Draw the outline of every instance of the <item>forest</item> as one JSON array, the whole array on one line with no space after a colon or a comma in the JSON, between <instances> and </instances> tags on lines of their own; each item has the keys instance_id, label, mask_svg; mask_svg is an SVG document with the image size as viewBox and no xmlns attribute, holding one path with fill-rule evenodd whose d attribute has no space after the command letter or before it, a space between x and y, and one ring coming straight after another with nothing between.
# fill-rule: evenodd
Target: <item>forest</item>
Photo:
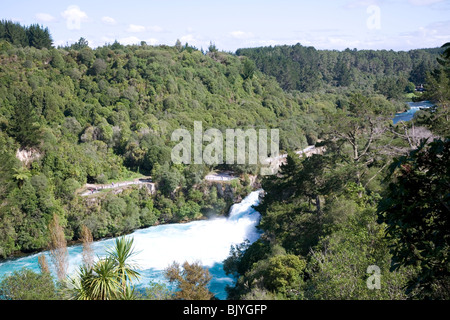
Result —
<instances>
[{"instance_id":1,"label":"forest","mask_svg":"<svg viewBox=\"0 0 450 320\"><path fill-rule=\"evenodd\" d=\"M264 190L263 202L256 209L263 215L259 227L263 233L261 239L251 245L243 243L232 248L224 266L226 272L236 277L236 284L228 288L229 299L449 299L448 227L450 61L448 43L441 48L414 50L408 52L353 50L325 51L299 45L240 49L235 54L219 51L212 43L206 52L178 41L174 46L124 45L117 42L92 49L84 38L71 45L55 48L48 29L35 25L24 27L9 21L0 21L0 257L4 258L49 248L58 229L61 241L84 241L88 229L93 239L124 235L136 229L157 224L179 222L226 214L230 205L253 190L249 177L258 175L258 167L253 165L188 165L171 163L171 133L178 127L193 131L194 121L202 121L203 128L280 129L280 151L289 153L286 165L281 167L279 174L257 179ZM158 188L154 196L143 188L130 188L118 194L104 193L94 199L81 197L78 192L86 183L109 183L126 179L136 174L151 175ZM433 101L435 107L418 112L413 121L393 126L391 117L407 108L405 101L412 99ZM241 178L226 185L224 191L202 179L213 169L233 170ZM377 265L381 271L381 290L367 290L368 265ZM300 159L292 152L313 144L326 147L325 154ZM179 264L167 270L169 279L183 283ZM134 298L128 283L122 283L121 298ZM115 267L114 258L95 263L96 268ZM199 266L183 265L185 272L203 273ZM119 298L117 293L93 295L94 299ZM57 297L57 288L49 285L46 297ZM165 298L174 297L169 294L157 294L157 288L149 295ZM12 279L1 281L0 292L9 286ZM199 289L199 298L212 298L209 293ZM415 93L415 86L424 84L424 93ZM44 271L44 276L34 275L37 281L49 281ZM92 269L86 267L83 274L88 280ZM202 274L206 286L208 276Z\"/></svg>"},{"instance_id":2,"label":"forest","mask_svg":"<svg viewBox=\"0 0 450 320\"><path fill-rule=\"evenodd\" d=\"M264 73L275 77L284 90L298 90L304 92L315 92L319 91L338 92L345 90L359 90L368 93L381 93L389 99L401 97L404 92L413 93L415 87L425 83L426 73L434 69L438 66L436 58L443 52L441 48L411 50L395 52L391 50L365 50L347 49L343 51L317 50L313 47L306 47L299 44L292 46L282 46L238 49L235 54L249 58L254 62L256 67Z\"/></svg>"},{"instance_id":3,"label":"forest","mask_svg":"<svg viewBox=\"0 0 450 320\"><path fill-rule=\"evenodd\" d=\"M255 208L262 214L260 227L264 235L254 244L243 243L232 248L223 268L230 274L235 274L238 280L234 286L227 287L231 299L282 299L345 300L450 299L449 229L450 197L449 190L450 132L449 113L450 91L450 42L442 46L445 51L436 59L437 67L425 74L425 93L416 99L434 101L434 107L420 111L412 121L393 126L388 112L372 97L359 93L353 94L346 105L327 117L321 137L326 150L324 154L300 159L291 152L278 175L265 177L261 185L265 192L262 203ZM370 290L373 270L379 270L379 288Z\"/></svg>"}]
</instances>

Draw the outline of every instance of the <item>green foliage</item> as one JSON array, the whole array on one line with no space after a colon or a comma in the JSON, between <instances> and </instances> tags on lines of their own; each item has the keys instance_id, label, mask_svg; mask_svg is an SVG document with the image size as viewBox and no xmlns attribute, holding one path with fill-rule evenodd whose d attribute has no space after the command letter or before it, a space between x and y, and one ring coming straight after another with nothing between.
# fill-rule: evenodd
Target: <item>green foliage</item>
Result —
<instances>
[{"instance_id":1,"label":"green foliage","mask_svg":"<svg viewBox=\"0 0 450 320\"><path fill-rule=\"evenodd\" d=\"M393 97L398 97L399 92L403 92L405 88L404 82L408 80L417 85L424 84L426 73L436 67L436 58L442 50L438 49L422 49L403 52L364 50L359 51L347 49L341 52L335 51L321 50L296 44L292 46L280 46L238 49L235 53L239 56L245 56L255 61L257 68L266 74L276 77L283 89L313 92L321 88L325 88L329 90L335 90L340 87L345 87L352 90L363 90L370 93L376 90L384 91ZM386 81L386 77L394 81ZM397 76L391 78L392 74Z\"/></svg>"},{"instance_id":2,"label":"green foliage","mask_svg":"<svg viewBox=\"0 0 450 320\"><path fill-rule=\"evenodd\" d=\"M404 52L362 50L324 51L299 45L237 50L237 55L221 52L212 45L208 54L178 42L175 47L138 45L124 46L119 43L91 49L84 37L71 46L54 49L47 29L34 25L28 28L3 20L0 24L0 218L0 256L7 257L17 250L30 252L45 248L48 243L48 222L55 213L64 221L67 241L80 238L82 225L88 226L95 238L121 235L135 229L160 223L183 221L225 212L234 200L251 188L244 174L257 172L254 166L221 164L219 169L231 169L242 175L240 180L218 185L203 181L204 175L217 168L212 165L171 165L171 133L176 129L184 128L193 133L193 121L202 121L203 128L280 129L280 148L282 152L299 149L317 143L325 147L324 154L301 159L291 151L279 174L263 179L264 199L258 208L262 215L260 227L264 234L259 242L234 248L225 265L227 270L240 278L230 296L238 298L337 298L404 298L399 289L406 279L415 277L416 267L401 267L392 274L386 270L391 260L381 227L374 224L374 210L387 183L380 180L391 157L407 150L407 142L399 139L400 127L391 127L390 118L404 105L388 101L412 90L411 83L424 82L426 90L422 97L432 100L438 106L422 113L418 120L436 135L446 136L448 132L448 84L449 80L448 47ZM75 193L87 183L107 183L128 179L130 173L151 175L158 188L153 196L145 188L129 187L116 194L107 191L84 198ZM115 262L103 260L95 274L104 276L97 285L96 298L113 298L112 290L120 289L122 298L133 298L132 290L119 279L106 283L101 281L114 278ZM395 293L365 291L366 266L374 263L379 265L385 278L393 281L385 289ZM355 272L345 277L344 257L353 262ZM28 162L21 162L15 157L18 150L32 155ZM92 279L93 271L80 269L81 279ZM358 288L353 291L339 290L352 282ZM315 288L324 287L326 283L333 285L321 295ZM84 280L74 284L81 289ZM88 290L82 290L79 297L84 297ZM435 58L443 51L438 63Z\"/></svg>"},{"instance_id":3,"label":"green foliage","mask_svg":"<svg viewBox=\"0 0 450 320\"><path fill-rule=\"evenodd\" d=\"M181 300L212 300L213 295L207 287L211 278L209 271L201 266L199 262L195 262L191 264L187 262L184 262L181 269L178 263L175 262L164 270L164 274L170 283L176 284L178 290L174 294L174 299Z\"/></svg>"},{"instance_id":4,"label":"green foliage","mask_svg":"<svg viewBox=\"0 0 450 320\"><path fill-rule=\"evenodd\" d=\"M409 83L406 78L392 76L388 77L383 77L377 80L374 86L374 90L384 95L389 99L399 99L406 91L407 87ZM414 92L414 87L412 91L409 88L409 92Z\"/></svg>"},{"instance_id":5,"label":"green foliage","mask_svg":"<svg viewBox=\"0 0 450 320\"><path fill-rule=\"evenodd\" d=\"M69 299L82 300L112 300L116 299L127 300L132 300L136 298L135 292L132 286L133 281L139 279L140 275L135 266L128 260L134 255L133 238L127 239L123 237L115 240L115 246L108 250L106 257L95 262L92 266L86 265L81 265L76 276L67 280L65 284L65 292L69 295Z\"/></svg>"},{"instance_id":6,"label":"green foliage","mask_svg":"<svg viewBox=\"0 0 450 320\"><path fill-rule=\"evenodd\" d=\"M161 167L159 166L154 168L152 176L153 176L154 181L158 183L158 188L164 196L169 196L174 193L176 188L179 186L184 187L184 176L180 171L173 167L169 167L168 163Z\"/></svg>"},{"instance_id":7,"label":"green foliage","mask_svg":"<svg viewBox=\"0 0 450 320\"><path fill-rule=\"evenodd\" d=\"M39 49L46 48L48 49L52 47L52 41L48 28L43 29L43 27L42 27L37 24L33 24L28 27L26 31L29 45L33 47L35 47Z\"/></svg>"},{"instance_id":8,"label":"green foliage","mask_svg":"<svg viewBox=\"0 0 450 320\"><path fill-rule=\"evenodd\" d=\"M395 244L391 249L393 256L392 269L396 270L402 266L418 266L420 269L418 277L411 280L409 284L409 291L415 288L423 290L423 295L433 298L448 299L449 295L448 289L450 276L448 268L449 238L449 212L450 200L448 190L450 175L449 167L450 151L450 141L435 140L427 145L424 141L418 149L410 152L408 156L404 156L393 162L390 168L391 181L385 196L379 207L380 221L386 223L387 227L386 232L391 243Z\"/></svg>"},{"instance_id":9,"label":"green foliage","mask_svg":"<svg viewBox=\"0 0 450 320\"><path fill-rule=\"evenodd\" d=\"M55 285L51 276L49 273L38 273L26 268L15 271L10 275L4 276L0 283L0 300L55 300L59 299Z\"/></svg>"},{"instance_id":10,"label":"green foliage","mask_svg":"<svg viewBox=\"0 0 450 320\"><path fill-rule=\"evenodd\" d=\"M35 110L36 110L25 96L22 95L18 97L19 101L18 101L14 110L14 117L13 115L9 131L10 133L22 146L27 147L35 146L40 139L40 134L39 130L40 126L38 115Z\"/></svg>"},{"instance_id":11,"label":"green foliage","mask_svg":"<svg viewBox=\"0 0 450 320\"><path fill-rule=\"evenodd\" d=\"M388 242L384 239L383 226L377 224L375 206L369 202L361 201L357 192L349 190L350 194L338 202L334 202L328 214L332 213L336 219L337 215L336 209L345 213L338 220L334 220L331 226L332 232L322 238L316 247L312 250L307 272L310 277L305 295L308 299L376 299L404 299L408 297L403 290L413 270L402 268L395 272L390 272L390 265L391 257L388 252ZM380 268L380 288L371 290L367 286L367 280L371 274L367 272L367 267L374 265ZM341 207L335 207L338 203Z\"/></svg>"},{"instance_id":12,"label":"green foliage","mask_svg":"<svg viewBox=\"0 0 450 320\"><path fill-rule=\"evenodd\" d=\"M4 39L14 45L27 46L31 46L40 49L45 48L50 49L52 46L52 39L48 28L45 29L37 24L33 24L27 27L22 27L19 23L15 23L11 21L1 20L0 23L0 39Z\"/></svg>"},{"instance_id":13,"label":"green foliage","mask_svg":"<svg viewBox=\"0 0 450 320\"><path fill-rule=\"evenodd\" d=\"M290 254L286 255L278 255L270 258L263 274L265 286L268 290L277 292L287 296L296 296L299 294L300 288L303 284L303 273L306 266L306 262L295 255Z\"/></svg>"},{"instance_id":14,"label":"green foliage","mask_svg":"<svg viewBox=\"0 0 450 320\"><path fill-rule=\"evenodd\" d=\"M449 127L450 115L450 61L448 43L442 47L448 47L438 60L440 65L440 66L426 75L425 91L422 98L432 101L435 105L427 110L420 111L416 118L418 124L423 125L429 128L435 133L442 137L450 137L450 125Z\"/></svg>"},{"instance_id":15,"label":"green foliage","mask_svg":"<svg viewBox=\"0 0 450 320\"><path fill-rule=\"evenodd\" d=\"M253 76L256 70L256 68L255 64L252 60L248 59L246 59L243 66L242 76L244 80L251 79L252 79Z\"/></svg>"},{"instance_id":16,"label":"green foliage","mask_svg":"<svg viewBox=\"0 0 450 320\"><path fill-rule=\"evenodd\" d=\"M400 176L389 176L384 182L380 178L387 172L386 168L395 154L404 154L410 149L402 147L406 144L396 134L402 129L391 127L389 115L396 107L381 96L365 96L359 92L340 98L336 110L326 111L328 119L322 137L328 139L315 146L325 146L323 153L299 159L296 153L289 152L277 175L265 177L262 182L265 197L256 208L262 215L260 227L264 232L260 240L249 246L245 243L231 249L229 258L224 261L224 269L237 277L236 285L227 289L230 299L405 299L425 297L440 298L447 297L448 277L447 272L447 224L444 215L447 192L446 184L448 163L447 142L434 143L430 148L410 153L392 166L392 170L401 170ZM380 271L380 289L370 289L367 283L370 279L369 266L377 266ZM287 254L290 258L308 261L305 267L297 269L282 259ZM382 217L378 222L377 207ZM402 185L396 180L403 177ZM378 192L383 192L383 199Z\"/></svg>"},{"instance_id":17,"label":"green foliage","mask_svg":"<svg viewBox=\"0 0 450 320\"><path fill-rule=\"evenodd\" d=\"M145 291L145 299L152 300L171 300L173 296L173 294L172 290L170 290L166 284L155 282L151 282L146 286Z\"/></svg>"},{"instance_id":18,"label":"green foliage","mask_svg":"<svg viewBox=\"0 0 450 320\"><path fill-rule=\"evenodd\" d=\"M92 71L94 75L99 75L103 74L106 70L107 69L107 65L105 61L103 59L99 58L97 58L94 62L92 66Z\"/></svg>"}]
</instances>

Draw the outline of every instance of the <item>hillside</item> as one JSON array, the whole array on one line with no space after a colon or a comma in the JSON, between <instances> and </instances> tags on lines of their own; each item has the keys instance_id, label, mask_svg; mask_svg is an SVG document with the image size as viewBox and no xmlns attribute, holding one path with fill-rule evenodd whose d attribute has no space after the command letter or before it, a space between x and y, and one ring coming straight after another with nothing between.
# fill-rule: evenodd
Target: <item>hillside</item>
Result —
<instances>
[{"instance_id":1,"label":"hillside","mask_svg":"<svg viewBox=\"0 0 450 320\"><path fill-rule=\"evenodd\" d=\"M379 92L390 98L398 98L405 92L414 92L414 87L425 83L426 73L431 71L438 66L436 59L443 50L442 48L424 49L419 49L407 51L377 50L353 50L347 49L343 51L329 50L318 50L313 47L306 47L299 44L291 46L280 46L237 49L237 56L244 56L254 60L257 68L266 74L276 77L282 88L286 90L297 90L309 92L320 90L335 91L340 89L363 90L369 93Z\"/></svg>"},{"instance_id":2,"label":"hillside","mask_svg":"<svg viewBox=\"0 0 450 320\"><path fill-rule=\"evenodd\" d=\"M212 211L223 212L234 199L217 197L215 189L210 193L201 186L202 178L214 167L204 165L170 166L171 134L177 128L192 130L194 121L202 121L203 129L250 128L280 128L280 150L297 149L314 142L320 132L315 120L326 109L332 110L335 98L317 96L306 98L284 92L275 80L249 67L247 59L212 50L205 54L189 46L150 46L146 45L124 46L118 43L91 49L83 39L69 47L61 48L12 45L7 39L0 42L0 133L1 193L0 256L5 257L15 251L33 251L46 247L48 241L47 226L54 213L58 214L66 228L66 235L69 240L78 238L82 224L88 224L95 238L121 234L137 228L163 222L171 222L200 216ZM152 175L160 190L155 198L138 190L118 195L109 195L100 203L89 205L73 193L86 183L104 184L127 179L134 172ZM256 173L256 166L240 165L223 165L222 169L232 169L238 174ZM244 190L244 185L233 183L235 196ZM309 107L316 102L320 102L313 110Z\"/></svg>"},{"instance_id":3,"label":"hillside","mask_svg":"<svg viewBox=\"0 0 450 320\"><path fill-rule=\"evenodd\" d=\"M60 243L76 241L90 232L94 239L119 236L140 228L166 223L183 222L226 214L231 205L256 188L264 190L256 209L262 216L258 221L259 239L251 244L247 241L231 247L230 255L223 263L224 271L238 280L226 289L230 299L448 299L448 229L449 131L450 43L438 49L414 50L407 52L351 50L325 51L299 45L241 49L234 54L220 52L212 43L207 52L177 42L174 46L122 45L117 42L92 49L84 38L70 46L54 48L48 29L34 25L27 27L2 20L0 29L0 259L48 248L52 231L59 233ZM171 133L181 128L193 133L195 121L201 121L203 129L280 129L280 151L287 153L277 174L260 177L257 165L235 164L173 164ZM419 111L411 121L392 124L393 113L405 109L406 95L431 101L432 107ZM300 158L298 150L309 145L317 151ZM424 84L424 93L414 93L416 84Z\"/></svg>"}]
</instances>

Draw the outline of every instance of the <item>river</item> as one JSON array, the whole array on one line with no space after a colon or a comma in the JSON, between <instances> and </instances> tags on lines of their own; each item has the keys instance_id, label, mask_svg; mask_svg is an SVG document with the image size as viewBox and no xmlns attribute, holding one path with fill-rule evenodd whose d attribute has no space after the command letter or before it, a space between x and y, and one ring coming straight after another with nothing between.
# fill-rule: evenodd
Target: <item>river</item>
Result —
<instances>
[{"instance_id":1,"label":"river","mask_svg":"<svg viewBox=\"0 0 450 320\"><path fill-rule=\"evenodd\" d=\"M400 121L410 121L413 117L415 113L419 110L423 108L428 108L434 105L432 103L428 101L421 101L419 102L410 102L406 103L408 104L410 108L408 111L396 114L393 119L393 124L395 124Z\"/></svg>"},{"instance_id":2,"label":"river","mask_svg":"<svg viewBox=\"0 0 450 320\"><path fill-rule=\"evenodd\" d=\"M251 242L255 241L261 236L256 227L260 219L260 214L251 207L259 203L259 191L254 191L241 201L231 207L228 218L220 217L181 224L170 224L155 226L138 230L127 236L134 238L135 249L137 253L132 260L138 265L141 276L140 282L136 283L136 288L144 288L152 281L167 283L162 274L164 269L174 261L181 263L199 261L208 268L212 276L209 289L220 299L226 299L225 285L234 283L233 278L224 274L222 261L228 257L231 245L242 243L247 239ZM24 257L10 260L0 263L0 277L23 267L29 268L35 271L39 272L38 257L42 254L46 255L47 261L51 262L49 252L42 252ZM74 274L81 263L82 245L75 245L68 248L69 256L69 274ZM108 249L114 245L114 238L105 240L95 241L92 245L95 254L102 258Z\"/></svg>"},{"instance_id":3,"label":"river","mask_svg":"<svg viewBox=\"0 0 450 320\"><path fill-rule=\"evenodd\" d=\"M223 260L228 257L231 245L239 244L247 239L251 242L256 241L260 235L256 227L259 222L260 214L251 207L259 203L259 191L254 191L241 201L231 207L228 218L222 217L180 224L170 224L155 226L138 230L127 236L134 238L135 249L137 253L133 261L140 267L141 279L136 285L137 288L145 288L152 281L167 283L162 274L164 269L174 261L181 263L199 261L208 268L212 276L209 289L220 299L226 299L225 285L234 283L234 278L226 275L223 269ZM0 263L0 277L9 274L15 270L26 267L39 272L38 259L39 255L46 255L47 261L51 261L48 251L39 253L15 259L8 260ZM396 114L393 120L394 125L400 121L410 121L417 110L430 107L434 104L427 101L421 102L407 102L411 110ZM75 245L68 248L69 256L69 274L74 274L81 263L82 245ZM113 246L115 238L96 241L92 245L95 255L103 257L108 249Z\"/></svg>"}]
</instances>

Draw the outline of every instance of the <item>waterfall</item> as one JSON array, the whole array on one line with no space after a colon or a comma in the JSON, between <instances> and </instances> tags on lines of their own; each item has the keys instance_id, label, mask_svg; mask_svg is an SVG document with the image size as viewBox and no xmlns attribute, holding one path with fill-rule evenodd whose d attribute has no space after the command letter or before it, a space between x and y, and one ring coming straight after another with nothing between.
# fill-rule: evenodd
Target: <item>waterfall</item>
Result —
<instances>
[{"instance_id":1,"label":"waterfall","mask_svg":"<svg viewBox=\"0 0 450 320\"><path fill-rule=\"evenodd\" d=\"M151 281L157 281L164 282L163 270L175 260L181 264L185 261L191 262L198 261L210 270L212 277L210 289L219 299L226 299L225 284L230 284L235 280L224 274L222 262L228 257L231 245L235 245L243 242L247 239L252 243L260 237L256 227L259 222L260 214L251 207L259 203L259 191L252 192L239 203L234 204L230 209L228 218L220 217L180 224L169 224L150 227L138 230L126 237L133 237L136 254L133 258L133 263L137 264L142 277L137 286L142 289ZM10 260L0 263L0 277L23 267L29 268L35 271L39 271L38 260L39 255L46 255L47 261L51 261L48 252L42 252L37 254ZM82 245L76 245L68 248L69 256L69 274L75 272L81 263ZM115 239L96 240L92 245L95 255L101 258L106 254L106 250L113 246Z\"/></svg>"}]
</instances>

